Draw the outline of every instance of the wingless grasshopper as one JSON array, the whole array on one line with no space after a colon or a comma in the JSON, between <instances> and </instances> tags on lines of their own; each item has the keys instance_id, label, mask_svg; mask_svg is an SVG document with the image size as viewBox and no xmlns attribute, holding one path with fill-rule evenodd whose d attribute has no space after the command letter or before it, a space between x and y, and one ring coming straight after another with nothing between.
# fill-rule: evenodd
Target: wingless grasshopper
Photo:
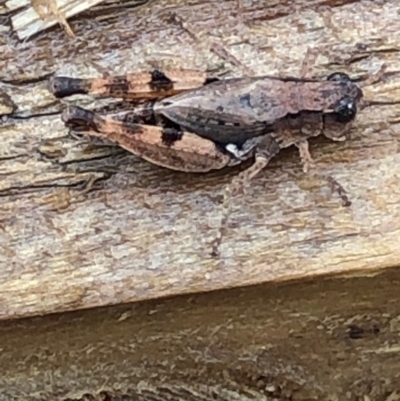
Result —
<instances>
[{"instance_id":1,"label":"wingless grasshopper","mask_svg":"<svg viewBox=\"0 0 400 401\"><path fill-rule=\"evenodd\" d=\"M307 78L308 66L306 60L303 64L300 78L281 78L266 76L221 79L209 78L206 73L190 70L154 71L91 79L81 79L59 76L52 77L49 84L50 91L59 98L75 94L92 94L126 99L137 102L149 101L151 106L136 112L133 121L104 116L76 106L68 106L61 115L66 125L73 128L78 126L90 129L89 134L110 139L129 151L155 164L175 170L204 173L209 171L239 164L253 157L254 163L239 174L227 188L224 200L224 212L220 235L214 248L215 253L222 239L222 231L226 222L230 197L246 185L255 175L259 173L280 150L291 145L298 147L305 171L314 163L308 151L307 139L322 134L335 141L346 140L349 124L355 119L358 104L364 95L362 91L345 73L333 73L324 81Z\"/></svg>"}]
</instances>

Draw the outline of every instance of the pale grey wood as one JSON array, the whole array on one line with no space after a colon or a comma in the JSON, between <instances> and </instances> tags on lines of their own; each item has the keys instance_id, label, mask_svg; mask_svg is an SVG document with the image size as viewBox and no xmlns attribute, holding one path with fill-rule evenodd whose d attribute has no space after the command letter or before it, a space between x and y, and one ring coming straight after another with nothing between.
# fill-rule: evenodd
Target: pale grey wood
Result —
<instances>
[{"instance_id":1,"label":"pale grey wood","mask_svg":"<svg viewBox=\"0 0 400 401\"><path fill-rule=\"evenodd\" d=\"M20 40L25 40L30 37L57 24L66 27L66 32L72 37L73 33L69 28L68 24L66 24L66 19L76 15L100 3L103 0L34 0L30 1L20 0L11 0L6 3L5 7L7 11L19 10L11 18L11 22L13 29L17 34Z\"/></svg>"}]
</instances>

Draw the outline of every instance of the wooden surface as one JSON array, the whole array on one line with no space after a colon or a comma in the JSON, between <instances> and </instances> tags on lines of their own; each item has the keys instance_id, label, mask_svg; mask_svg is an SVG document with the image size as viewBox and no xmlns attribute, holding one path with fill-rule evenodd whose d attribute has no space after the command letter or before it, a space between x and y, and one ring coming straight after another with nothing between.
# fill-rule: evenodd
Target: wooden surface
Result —
<instances>
[{"instance_id":1,"label":"wooden surface","mask_svg":"<svg viewBox=\"0 0 400 401\"><path fill-rule=\"evenodd\" d=\"M400 273L398 269L382 275L345 279L302 281L283 285L273 284L139 303L128 306L111 307L0 323L1 352L0 357L0 400L59 401L156 401L160 400L183 401L270 401L395 401L399 400L400 364L399 352L400 316L399 289Z\"/></svg>"},{"instance_id":2,"label":"wooden surface","mask_svg":"<svg viewBox=\"0 0 400 401\"><path fill-rule=\"evenodd\" d=\"M105 7L104 11L86 12L68 22L76 36L70 39L59 25L25 42L19 41L15 32L11 32L7 15L0 17L0 112L3 116L0 125L2 144L0 148L0 319L13 318L148 299L164 296L331 274L363 274L398 265L400 260L400 155L398 149L400 104L399 1L387 1L311 1L170 1L154 1L137 9L132 5L119 9ZM356 79L378 70L384 61L389 71L381 82L364 90L366 98L382 104L369 107L359 113L352 140L341 144L319 139L311 143L311 151L322 173L330 174L346 188L353 203L349 209L342 208L337 196L331 195L326 179L303 175L297 152L293 149L282 152L254 182L246 194L235 197L229 226L217 260L209 256L211 242L216 234L221 216L220 195L238 169L204 175L190 175L173 172L154 166L107 143L93 142L69 136L58 115L64 106L49 94L46 88L46 77L52 73L80 76L98 76L105 71L115 74L142 69L177 67L209 69L226 76L240 76L242 72L211 50L216 42L258 74L297 75L307 47L318 47L321 52L314 69L314 76L322 78L333 71L344 70ZM77 96L66 101L92 107L107 103Z\"/></svg>"}]
</instances>

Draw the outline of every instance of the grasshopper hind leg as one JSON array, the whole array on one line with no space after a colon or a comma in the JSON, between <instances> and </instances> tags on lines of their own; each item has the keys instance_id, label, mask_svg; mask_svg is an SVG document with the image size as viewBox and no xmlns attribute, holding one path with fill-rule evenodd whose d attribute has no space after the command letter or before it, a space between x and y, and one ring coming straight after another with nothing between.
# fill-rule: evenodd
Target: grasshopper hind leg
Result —
<instances>
[{"instance_id":1,"label":"grasshopper hind leg","mask_svg":"<svg viewBox=\"0 0 400 401\"><path fill-rule=\"evenodd\" d=\"M178 70L161 71L156 69L149 72L130 73L123 75L87 79L83 78L74 78L63 76L54 76L48 80L48 89L56 98L62 98L77 94L92 94L104 97L120 98L134 101L155 99L175 95L202 86L210 81L210 79L205 72L194 70L176 69Z\"/></svg>"}]
</instances>

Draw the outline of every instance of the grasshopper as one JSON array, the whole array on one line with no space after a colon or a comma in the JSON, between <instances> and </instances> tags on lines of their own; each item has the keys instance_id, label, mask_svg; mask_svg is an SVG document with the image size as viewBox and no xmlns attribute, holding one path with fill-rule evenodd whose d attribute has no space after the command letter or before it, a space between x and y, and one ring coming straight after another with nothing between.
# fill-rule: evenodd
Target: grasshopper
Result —
<instances>
[{"instance_id":1,"label":"grasshopper","mask_svg":"<svg viewBox=\"0 0 400 401\"><path fill-rule=\"evenodd\" d=\"M77 106L69 106L62 112L62 119L67 126L74 128L78 126L90 129L89 134L107 138L134 154L155 164L174 170L201 173L236 165L253 158L254 163L236 176L225 192L221 233L214 247L215 254L222 238L222 232L228 216L229 199L257 175L281 149L294 145L298 147L305 171L315 165L309 152L307 139L322 134L335 141L342 141L348 138L348 128L356 117L358 105L363 97L363 90L342 72L331 74L325 81L307 78L308 60L304 60L300 78L281 78L269 76L262 76L222 79L207 76L205 72L184 69L164 71L156 70L102 78L83 79L60 76L50 78L49 89L56 97L61 98L75 94L88 94L119 98L139 103L146 102L147 107L137 108L132 119L121 120L115 117L103 116Z\"/></svg>"}]
</instances>

